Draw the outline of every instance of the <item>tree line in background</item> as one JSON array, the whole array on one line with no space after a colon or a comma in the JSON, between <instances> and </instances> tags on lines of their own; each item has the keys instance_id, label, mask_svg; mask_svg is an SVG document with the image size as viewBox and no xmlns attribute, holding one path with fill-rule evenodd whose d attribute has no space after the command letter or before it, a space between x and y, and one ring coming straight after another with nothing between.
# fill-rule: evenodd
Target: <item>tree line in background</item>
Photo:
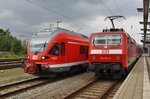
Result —
<instances>
[{"instance_id":1,"label":"tree line in background","mask_svg":"<svg viewBox=\"0 0 150 99\"><path fill-rule=\"evenodd\" d=\"M19 54L25 54L26 53L26 49L25 40L22 44L21 40L17 39L17 38L12 36L10 31L11 30L7 29L6 30L0 29L0 52L10 52L18 55Z\"/></svg>"}]
</instances>

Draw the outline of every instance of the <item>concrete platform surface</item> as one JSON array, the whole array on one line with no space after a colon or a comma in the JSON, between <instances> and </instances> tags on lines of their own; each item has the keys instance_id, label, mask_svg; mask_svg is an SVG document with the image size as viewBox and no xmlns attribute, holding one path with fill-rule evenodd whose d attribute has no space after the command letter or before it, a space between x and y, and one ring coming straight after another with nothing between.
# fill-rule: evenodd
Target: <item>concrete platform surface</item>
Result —
<instances>
[{"instance_id":1,"label":"concrete platform surface","mask_svg":"<svg viewBox=\"0 0 150 99\"><path fill-rule=\"evenodd\" d=\"M150 85L148 73L147 69L147 65L146 60L147 56L146 55L142 55L138 61L135 65L134 67L130 73L127 77L125 81L123 83L119 89L116 93L114 97L112 98L115 99L150 99Z\"/></svg>"}]
</instances>

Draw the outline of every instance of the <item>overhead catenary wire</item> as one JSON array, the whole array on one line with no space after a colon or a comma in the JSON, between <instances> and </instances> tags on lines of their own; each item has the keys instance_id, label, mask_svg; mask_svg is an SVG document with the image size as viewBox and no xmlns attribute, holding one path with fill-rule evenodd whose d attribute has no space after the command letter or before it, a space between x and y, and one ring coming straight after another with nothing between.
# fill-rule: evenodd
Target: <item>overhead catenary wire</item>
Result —
<instances>
[{"instance_id":1,"label":"overhead catenary wire","mask_svg":"<svg viewBox=\"0 0 150 99\"><path fill-rule=\"evenodd\" d=\"M121 14L122 15L124 16L123 12L118 5L119 4L115 1L117 0L113 0L116 8L117 8L117 9ZM129 31L132 31L133 26L131 22L131 30L126 29ZM124 26L124 28L125 28L125 27Z\"/></svg>"},{"instance_id":2,"label":"overhead catenary wire","mask_svg":"<svg viewBox=\"0 0 150 99\"><path fill-rule=\"evenodd\" d=\"M79 13L79 10L77 10L69 6L70 5L63 2L60 0L56 0L56 2L60 4L62 6L68 8L68 10L72 11L76 16L77 14L79 18L83 18L81 19L86 21L88 21L84 19L86 19L86 17L83 13ZM99 30L98 29L98 31L99 31ZM78 30L78 32L79 32L79 31Z\"/></svg>"},{"instance_id":3,"label":"overhead catenary wire","mask_svg":"<svg viewBox=\"0 0 150 99\"><path fill-rule=\"evenodd\" d=\"M123 15L123 13L119 6L118 5L116 1L117 0L113 0L115 5L115 6L119 12Z\"/></svg>"},{"instance_id":4,"label":"overhead catenary wire","mask_svg":"<svg viewBox=\"0 0 150 99\"><path fill-rule=\"evenodd\" d=\"M102 0L98 0L101 4L103 4L104 7L114 16L116 15L111 11L113 10L109 9L109 6L108 8ZM117 19L119 22L123 27L124 29L124 25L120 22L121 21Z\"/></svg>"},{"instance_id":5,"label":"overhead catenary wire","mask_svg":"<svg viewBox=\"0 0 150 99\"><path fill-rule=\"evenodd\" d=\"M115 15L105 4L105 2L104 4L102 0L97 0L101 3L102 3L105 8L113 15Z\"/></svg>"},{"instance_id":6,"label":"overhead catenary wire","mask_svg":"<svg viewBox=\"0 0 150 99\"><path fill-rule=\"evenodd\" d=\"M49 7L44 6L41 4L32 0L26 0L26 1L35 5L43 9L49 11L47 12L53 13L62 17L73 22L73 23L77 23L83 26L86 26L90 28L95 30L97 28L93 28L86 24L79 22L76 21L72 18L58 12L52 9L47 8Z\"/></svg>"},{"instance_id":7,"label":"overhead catenary wire","mask_svg":"<svg viewBox=\"0 0 150 99\"><path fill-rule=\"evenodd\" d=\"M80 16L80 17L85 18L85 16L84 16L80 13L71 7L59 0L56 0L56 2L60 3L62 5L67 8L68 8Z\"/></svg>"},{"instance_id":8,"label":"overhead catenary wire","mask_svg":"<svg viewBox=\"0 0 150 99\"><path fill-rule=\"evenodd\" d=\"M105 7L113 16L114 14L110 8L106 6L104 2L102 0L98 0L99 2L99 3L103 4L104 8ZM130 30L123 25L120 21L121 20L118 20L123 27L123 28L127 30L124 30L128 32L128 33L132 33L132 29Z\"/></svg>"},{"instance_id":9,"label":"overhead catenary wire","mask_svg":"<svg viewBox=\"0 0 150 99\"><path fill-rule=\"evenodd\" d=\"M66 8L69 10L75 15L79 18L85 19L85 16L80 13L76 10L71 7L67 4L59 0L54 0L59 4L59 8L61 5L61 7ZM77 27L76 26L76 28L77 28Z\"/></svg>"}]
</instances>

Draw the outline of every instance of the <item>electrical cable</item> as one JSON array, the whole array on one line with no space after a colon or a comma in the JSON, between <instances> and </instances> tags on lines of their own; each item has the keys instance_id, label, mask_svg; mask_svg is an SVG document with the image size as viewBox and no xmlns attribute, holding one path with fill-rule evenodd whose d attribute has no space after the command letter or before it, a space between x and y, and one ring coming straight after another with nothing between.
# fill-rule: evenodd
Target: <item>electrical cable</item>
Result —
<instances>
[{"instance_id":1,"label":"electrical cable","mask_svg":"<svg viewBox=\"0 0 150 99\"><path fill-rule=\"evenodd\" d=\"M116 15L111 11L112 10L108 8L102 0L97 0L101 3L102 3L105 8L113 15ZM124 29L124 25L120 22L121 21L117 19L123 27Z\"/></svg>"},{"instance_id":2,"label":"electrical cable","mask_svg":"<svg viewBox=\"0 0 150 99\"><path fill-rule=\"evenodd\" d=\"M49 7L46 7L41 4L40 3L29 0L25 0L28 2L33 4L46 10L51 13L54 13L55 14L63 17L70 20L71 21L73 21L75 23L74 19L71 18L62 14L58 12L48 8ZM79 22L75 22L77 23L84 26L87 26L91 28L89 25ZM93 27L93 29L94 29L94 28Z\"/></svg>"}]
</instances>

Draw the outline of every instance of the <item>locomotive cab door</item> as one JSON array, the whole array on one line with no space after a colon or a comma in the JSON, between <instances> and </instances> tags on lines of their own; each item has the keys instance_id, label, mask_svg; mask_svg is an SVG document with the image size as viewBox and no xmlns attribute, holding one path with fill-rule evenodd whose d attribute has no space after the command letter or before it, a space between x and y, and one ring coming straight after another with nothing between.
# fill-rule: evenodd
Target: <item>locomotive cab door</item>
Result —
<instances>
[{"instance_id":1,"label":"locomotive cab door","mask_svg":"<svg viewBox=\"0 0 150 99\"><path fill-rule=\"evenodd\" d=\"M65 42L55 42L49 53L51 55L51 59L55 62L59 63L57 64L65 63L66 62L65 53Z\"/></svg>"},{"instance_id":2,"label":"locomotive cab door","mask_svg":"<svg viewBox=\"0 0 150 99\"><path fill-rule=\"evenodd\" d=\"M57 56L59 56L59 48L60 50L59 45L60 47L59 43L57 43L55 42L49 53L49 54Z\"/></svg>"},{"instance_id":3,"label":"locomotive cab door","mask_svg":"<svg viewBox=\"0 0 150 99\"><path fill-rule=\"evenodd\" d=\"M57 42L55 42L49 52L52 63L58 63L60 60L60 44Z\"/></svg>"},{"instance_id":4,"label":"locomotive cab door","mask_svg":"<svg viewBox=\"0 0 150 99\"><path fill-rule=\"evenodd\" d=\"M65 42L60 42L60 59L61 63L66 63L67 59L66 61L65 52Z\"/></svg>"}]
</instances>

